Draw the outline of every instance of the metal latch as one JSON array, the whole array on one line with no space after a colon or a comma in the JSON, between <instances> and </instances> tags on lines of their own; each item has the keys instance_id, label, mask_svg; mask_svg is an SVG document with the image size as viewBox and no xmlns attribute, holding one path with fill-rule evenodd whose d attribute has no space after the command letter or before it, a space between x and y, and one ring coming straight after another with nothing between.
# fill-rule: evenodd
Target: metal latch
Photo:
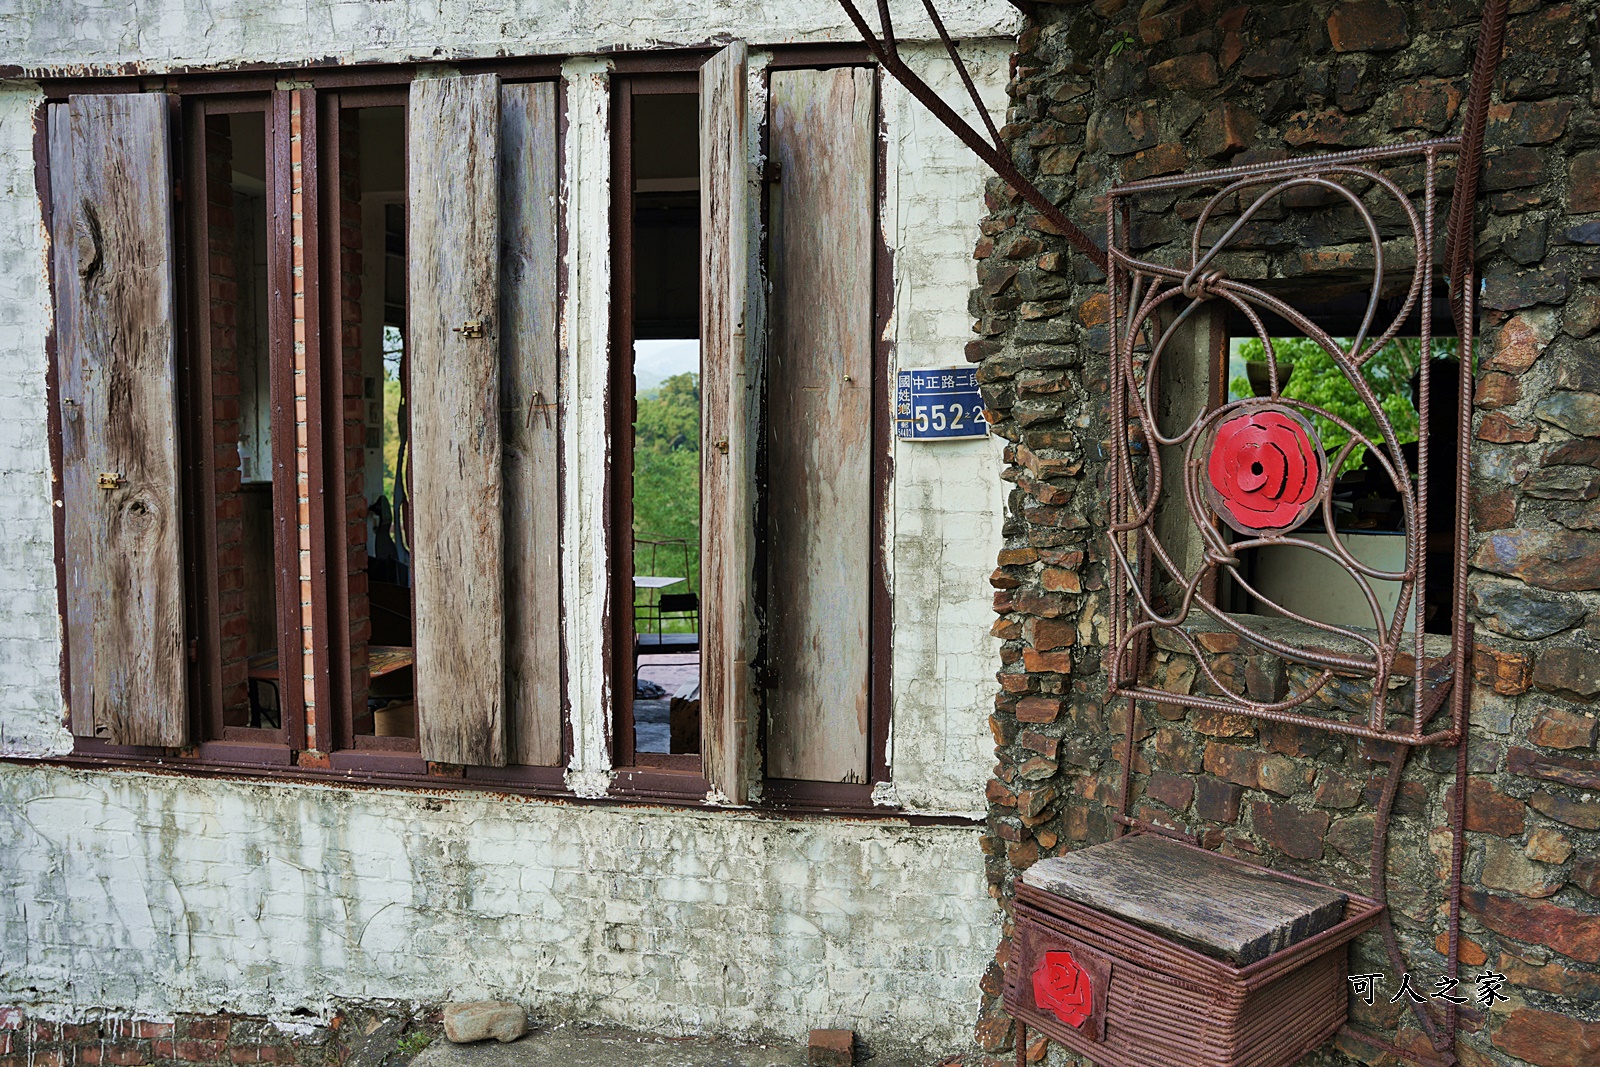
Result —
<instances>
[{"instance_id":1,"label":"metal latch","mask_svg":"<svg viewBox=\"0 0 1600 1067\"><path fill-rule=\"evenodd\" d=\"M461 326L453 328L452 332L460 333L464 338L477 339L486 336L483 320L466 320Z\"/></svg>"},{"instance_id":2,"label":"metal latch","mask_svg":"<svg viewBox=\"0 0 1600 1067\"><path fill-rule=\"evenodd\" d=\"M108 472L101 472L98 477L98 487L103 490L114 490L126 484L126 480L120 473Z\"/></svg>"},{"instance_id":3,"label":"metal latch","mask_svg":"<svg viewBox=\"0 0 1600 1067\"><path fill-rule=\"evenodd\" d=\"M728 454L729 448L729 442L727 438L720 438L715 441L715 446L719 452L724 455Z\"/></svg>"}]
</instances>

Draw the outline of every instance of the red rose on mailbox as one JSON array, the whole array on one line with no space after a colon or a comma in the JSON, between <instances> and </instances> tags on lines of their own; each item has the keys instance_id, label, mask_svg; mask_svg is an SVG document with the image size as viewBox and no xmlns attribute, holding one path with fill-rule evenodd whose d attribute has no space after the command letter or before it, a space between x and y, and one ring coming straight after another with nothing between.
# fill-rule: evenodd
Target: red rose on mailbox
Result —
<instances>
[{"instance_id":1,"label":"red rose on mailbox","mask_svg":"<svg viewBox=\"0 0 1600 1067\"><path fill-rule=\"evenodd\" d=\"M1049 1010L1062 1021L1074 1027L1080 1027L1092 1012L1093 994L1090 976L1074 959L1069 951L1047 951L1033 976L1035 1004L1042 1010Z\"/></svg>"},{"instance_id":2,"label":"red rose on mailbox","mask_svg":"<svg viewBox=\"0 0 1600 1067\"><path fill-rule=\"evenodd\" d=\"M1311 512L1321 484L1324 461L1306 423L1287 409L1254 405L1221 421L1214 430L1207 470L1212 499L1225 521L1245 534L1296 526Z\"/></svg>"}]
</instances>

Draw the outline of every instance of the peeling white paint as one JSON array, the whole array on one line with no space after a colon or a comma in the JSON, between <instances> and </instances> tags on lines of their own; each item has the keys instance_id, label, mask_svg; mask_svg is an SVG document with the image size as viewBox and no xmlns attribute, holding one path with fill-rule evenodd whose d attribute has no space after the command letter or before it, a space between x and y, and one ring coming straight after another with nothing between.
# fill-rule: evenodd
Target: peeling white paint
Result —
<instances>
[{"instance_id":1,"label":"peeling white paint","mask_svg":"<svg viewBox=\"0 0 1600 1067\"><path fill-rule=\"evenodd\" d=\"M0 764L0 837L9 845L0 875L0 998L39 1014L78 1004L149 1018L196 1010L242 1011L286 1020L294 1008L329 1009L335 1001L507 998L526 1003L537 1013L668 1031L717 1030L798 1040L814 1025L846 1026L876 1039L947 1049L964 1041L977 1008L977 981L998 933L973 830L819 820L783 821L736 813L518 802L475 794L421 798L403 792L211 780L198 789L155 775Z\"/></svg>"},{"instance_id":2,"label":"peeling white paint","mask_svg":"<svg viewBox=\"0 0 1600 1067\"><path fill-rule=\"evenodd\" d=\"M601 786L610 770L609 741L610 686L600 635L605 633L609 587L606 520L610 446L607 423L610 293L610 198L609 69L605 62L579 59L563 64L567 126L563 187L566 200L566 288L561 337L564 458L563 574L568 680L574 750L568 785L588 792Z\"/></svg>"},{"instance_id":3,"label":"peeling white paint","mask_svg":"<svg viewBox=\"0 0 1600 1067\"><path fill-rule=\"evenodd\" d=\"M60 684L61 630L57 608L44 346L51 316L47 266L48 241L36 192L33 162L34 120L42 95L34 85L0 82L0 409L7 413L0 421L0 755L49 755L70 751L73 742L64 724L65 704Z\"/></svg>"},{"instance_id":4,"label":"peeling white paint","mask_svg":"<svg viewBox=\"0 0 1600 1067\"><path fill-rule=\"evenodd\" d=\"M437 61L504 55L570 55L606 51L713 45L740 38L754 45L850 42L860 40L834 0L509 0L489 5L466 0L305 0L292 4L244 0L76 0L32 0L0 8L0 39L8 43L1 61L33 71L44 68L82 74L113 72L130 65L145 73L193 67L229 68L246 62L278 64ZM1020 15L1006 0L977 0L953 6L944 16L955 38L1014 36ZM896 0L890 5L896 29L904 41L932 40L934 32L918 0ZM876 26L875 2L857 3Z\"/></svg>"}]
</instances>

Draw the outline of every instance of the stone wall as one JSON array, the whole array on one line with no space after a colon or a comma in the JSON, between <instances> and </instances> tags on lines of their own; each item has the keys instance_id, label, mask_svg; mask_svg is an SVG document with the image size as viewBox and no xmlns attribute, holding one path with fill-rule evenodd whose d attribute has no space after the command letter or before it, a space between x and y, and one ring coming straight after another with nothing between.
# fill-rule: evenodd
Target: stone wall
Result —
<instances>
[{"instance_id":1,"label":"stone wall","mask_svg":"<svg viewBox=\"0 0 1600 1067\"><path fill-rule=\"evenodd\" d=\"M1476 255L1484 285L1473 457L1471 617L1475 628L1462 957L1463 988L1485 971L1504 975L1508 1000L1465 1006L1461 1062L1580 1067L1600 1049L1600 785L1593 698L1600 693L1600 535L1600 359L1594 340L1600 317L1600 89L1594 63L1599 2L1515 2L1489 126ZM967 346L1008 446L1003 477L1012 484L994 591L994 634L1003 640L992 728L999 762L989 786L988 876L992 893L1008 910L1016 876L1037 860L1111 836L1125 702L1105 702L1108 584L1104 531L1110 443L1107 308L1102 277L996 179L974 253L981 264L971 306L979 337ZM1480 10L1478 3L1097 1L1040 5L1018 44L1006 135L1024 172L1098 239L1110 182L1458 132ZM1222 714L1151 705L1138 720L1133 814L1190 830L1223 851L1366 893L1375 801L1396 751L1390 746ZM1387 864L1391 910L1414 984L1442 975L1454 751L1425 748L1411 757L1400 789ZM1234 276L1293 280L1349 262L1347 240L1312 211L1288 242L1269 225L1228 262ZM1403 1004L1387 1002L1401 983L1375 934L1356 942L1351 969L1390 975L1373 1007L1351 999L1355 1023L1406 1048L1428 1047ZM977 1038L994 1063L1009 1063L1016 1031L998 1004L1008 940L986 975ZM1161 685L1188 693L1196 672L1184 646L1170 643L1153 657ZM1306 1063L1391 1062L1380 1049L1343 1035ZM1152 256L1181 229L1149 219L1140 239ZM1238 657L1239 681L1258 663Z\"/></svg>"}]
</instances>

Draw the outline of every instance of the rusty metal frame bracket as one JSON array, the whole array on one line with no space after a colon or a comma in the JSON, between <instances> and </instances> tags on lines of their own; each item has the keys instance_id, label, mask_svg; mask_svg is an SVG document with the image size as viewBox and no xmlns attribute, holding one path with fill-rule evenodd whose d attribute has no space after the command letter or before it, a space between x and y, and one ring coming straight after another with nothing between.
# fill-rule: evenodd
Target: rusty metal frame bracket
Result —
<instances>
[{"instance_id":1,"label":"rusty metal frame bracket","mask_svg":"<svg viewBox=\"0 0 1600 1067\"><path fill-rule=\"evenodd\" d=\"M1460 491L1456 505L1454 638L1449 656L1430 659L1425 650L1423 609L1428 503L1428 435L1419 438L1414 472L1362 366L1394 338L1414 310L1431 299L1439 237L1435 223L1441 157L1460 149L1456 139L1442 139L1125 183L1112 188L1108 225L1113 421L1113 429L1109 563L1112 574L1111 696L1218 710L1408 745L1454 743L1464 731L1468 685L1451 686L1448 725L1430 728L1442 686L1466 675L1465 554L1470 415L1457 418ZM1229 246L1261 211L1300 190L1327 197L1356 220L1369 241L1371 288L1363 323L1353 340L1338 340L1269 289L1229 277L1219 267ZM1163 358L1178 326L1214 300L1249 321L1266 349L1270 394L1211 407L1186 425L1165 431L1157 418ZM1240 522L1215 492L1216 470L1239 459L1224 452L1224 429L1238 420L1274 420L1305 447L1316 444L1303 504L1289 516ZM1240 551L1287 546L1321 554L1357 584L1374 615L1371 629L1338 626L1296 614L1252 586L1240 568ZM1387 474L1403 509L1406 547L1405 569L1385 572L1359 561L1339 538L1333 503L1334 475L1355 446L1367 446ZM1324 408L1286 397L1263 313L1279 315L1325 349L1372 415L1380 433L1368 436ZM1260 700L1228 686L1185 624L1202 618L1255 648L1317 672L1310 682L1276 700ZM1134 206L1140 198L1177 191L1200 205L1182 262L1156 262L1131 252ZM1325 635L1325 647L1271 636L1248 617L1230 614L1207 591L1221 573L1276 613ZM1168 693L1141 680L1158 632L1188 648L1204 678L1209 695ZM1203 561L1188 574L1154 530L1158 511L1182 505L1203 545ZM1403 305L1391 321L1376 322L1387 262L1398 246L1416 251ZM1338 678L1370 683L1360 717L1313 714L1309 705ZM1330 457L1291 419L1307 426L1317 417L1343 427L1349 441ZM1410 680L1410 710L1402 725L1392 722L1390 690ZM1331 548L1297 535L1297 526L1320 513ZM1395 582L1402 592L1392 613L1381 610L1372 584ZM1175 583L1182 602L1163 610L1153 595L1157 579ZM1429 416L1429 360L1422 360L1419 411L1424 428ZM1162 448L1182 450L1183 466L1176 473L1162 470ZM1460 375L1460 411L1471 411L1471 374ZM1472 349L1471 288L1460 348ZM1430 316L1424 313L1420 332L1423 352L1431 351ZM1226 523L1246 536L1229 542L1221 530ZM1175 475L1182 492L1167 491Z\"/></svg>"}]
</instances>

